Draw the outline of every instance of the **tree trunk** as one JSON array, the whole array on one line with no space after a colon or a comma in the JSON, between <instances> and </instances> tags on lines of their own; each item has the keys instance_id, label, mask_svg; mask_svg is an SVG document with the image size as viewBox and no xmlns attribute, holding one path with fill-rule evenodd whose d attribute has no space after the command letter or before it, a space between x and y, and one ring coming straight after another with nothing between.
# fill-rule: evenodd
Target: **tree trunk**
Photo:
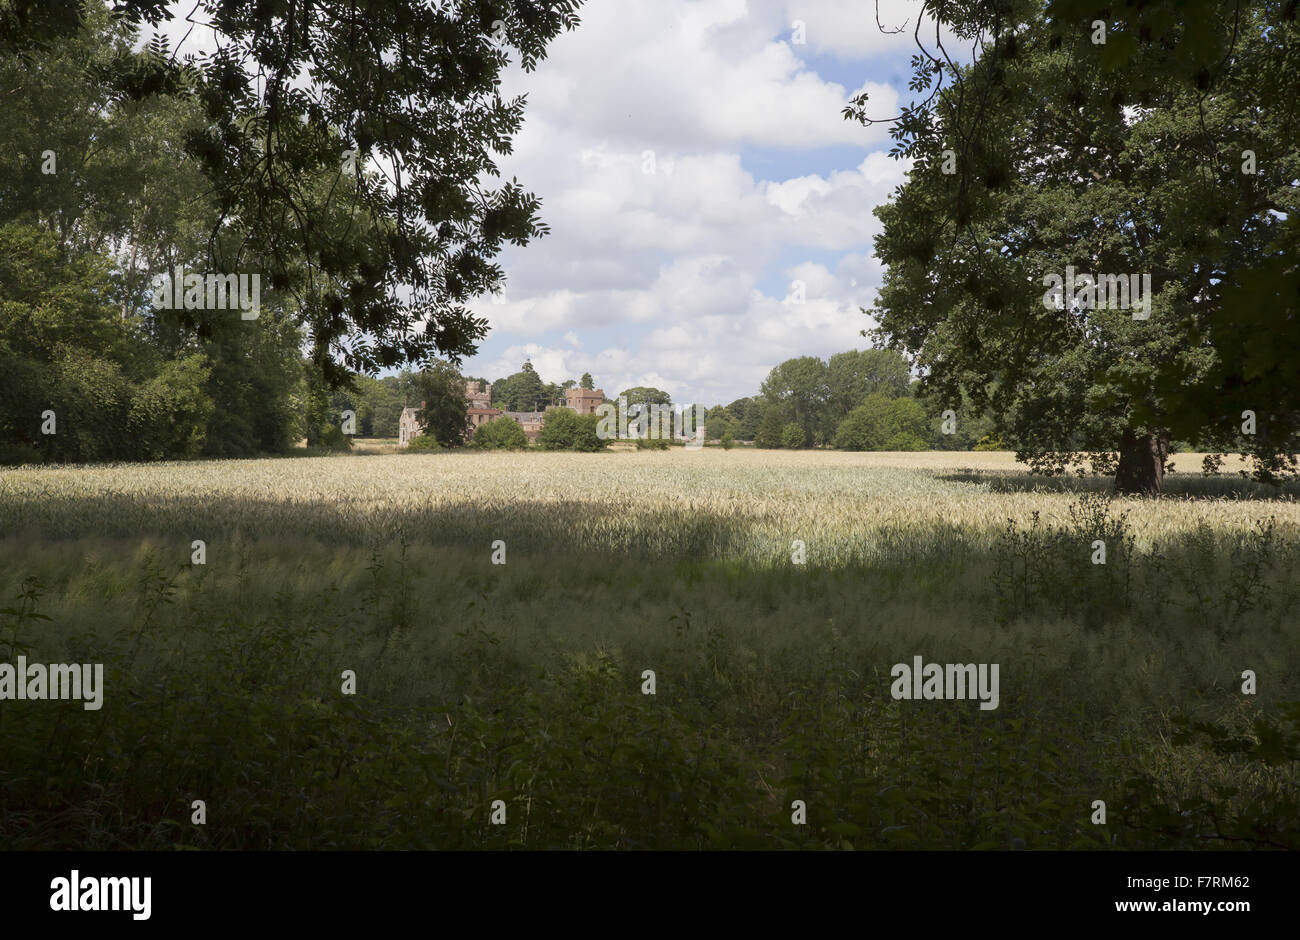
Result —
<instances>
[{"instance_id":1,"label":"tree trunk","mask_svg":"<svg viewBox=\"0 0 1300 940\"><path fill-rule=\"evenodd\" d=\"M1165 430L1154 433L1140 433L1126 428L1121 439L1118 465L1115 481L1115 492L1128 495L1161 495L1163 488L1164 465L1169 452L1169 434Z\"/></svg>"}]
</instances>

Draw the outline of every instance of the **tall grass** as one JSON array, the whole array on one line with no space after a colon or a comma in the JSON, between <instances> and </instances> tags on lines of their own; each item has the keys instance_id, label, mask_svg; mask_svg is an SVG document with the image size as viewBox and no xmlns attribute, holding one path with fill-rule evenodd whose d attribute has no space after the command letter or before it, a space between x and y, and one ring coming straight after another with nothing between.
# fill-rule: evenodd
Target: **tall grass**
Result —
<instances>
[{"instance_id":1,"label":"tall grass","mask_svg":"<svg viewBox=\"0 0 1300 940\"><path fill-rule=\"evenodd\" d=\"M0 475L0 597L0 641L12 632L38 662L106 662L107 693L100 713L69 702L0 702L0 843L13 847L841 847L876 848L1263 847L1296 844L1293 701L1300 698L1297 624L1300 516L1292 499L1106 500L1080 480L1075 492L963 479L961 460L1013 479L1016 471L987 454L920 455L926 466L890 466L885 454L662 453L381 456L18 470ZM999 662L1001 706L982 713L973 702L896 702L888 695L890 666L916 655L938 662ZM189 565L192 539L207 541L207 565ZM208 802L208 825L190 823L192 800ZM1258 674L1258 695L1240 694L1242 670ZM342 670L356 671L358 695L340 694ZM1090 564L1094 539L1108 541L1107 565ZM791 824L793 800L808 803L808 825ZM1111 809L1105 827L1089 821L1097 798ZM807 564L791 563L792 541L806 542ZM496 539L506 542L507 564L490 563ZM656 695L642 695L644 670L655 670ZM506 825L491 822L494 800L507 805Z\"/></svg>"}]
</instances>

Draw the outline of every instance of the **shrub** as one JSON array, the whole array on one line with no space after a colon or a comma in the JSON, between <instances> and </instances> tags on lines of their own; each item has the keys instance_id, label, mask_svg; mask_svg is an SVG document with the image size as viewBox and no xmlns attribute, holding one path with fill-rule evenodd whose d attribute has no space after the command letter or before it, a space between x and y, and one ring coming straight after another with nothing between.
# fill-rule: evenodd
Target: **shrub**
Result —
<instances>
[{"instance_id":1,"label":"shrub","mask_svg":"<svg viewBox=\"0 0 1300 940\"><path fill-rule=\"evenodd\" d=\"M903 431L896 433L885 443L884 450L889 451L925 451L930 449L928 444L918 436L910 432Z\"/></svg>"},{"instance_id":2,"label":"shrub","mask_svg":"<svg viewBox=\"0 0 1300 940\"><path fill-rule=\"evenodd\" d=\"M578 414L566 408L557 408L546 412L539 436L539 442L545 450L572 450L577 434Z\"/></svg>"},{"instance_id":3,"label":"shrub","mask_svg":"<svg viewBox=\"0 0 1300 940\"><path fill-rule=\"evenodd\" d=\"M924 440L927 429L924 408L913 398L890 399L879 393L873 393L847 416L836 430L834 445L837 449L862 451L893 450L929 450Z\"/></svg>"},{"instance_id":4,"label":"shrub","mask_svg":"<svg viewBox=\"0 0 1300 940\"><path fill-rule=\"evenodd\" d=\"M350 437L343 433L342 429L335 425L330 425L323 432L320 439L320 445L331 450L345 451L352 449L352 441Z\"/></svg>"},{"instance_id":5,"label":"shrub","mask_svg":"<svg viewBox=\"0 0 1300 940\"><path fill-rule=\"evenodd\" d=\"M781 445L782 421L778 409L772 406L768 406L765 411L754 440L756 447L778 449Z\"/></svg>"},{"instance_id":6,"label":"shrub","mask_svg":"<svg viewBox=\"0 0 1300 940\"><path fill-rule=\"evenodd\" d=\"M443 446L433 434L426 433L418 436L411 440L407 448L408 451L417 452L439 450L443 449Z\"/></svg>"},{"instance_id":7,"label":"shrub","mask_svg":"<svg viewBox=\"0 0 1300 940\"><path fill-rule=\"evenodd\" d=\"M476 429L471 446L482 449L500 449L519 450L527 447L527 437L521 425L515 419L503 416L481 425Z\"/></svg>"},{"instance_id":8,"label":"shrub","mask_svg":"<svg viewBox=\"0 0 1300 940\"><path fill-rule=\"evenodd\" d=\"M781 446L788 449L800 449L804 447L806 439L805 433L802 427L798 423L791 422L784 427L781 433Z\"/></svg>"},{"instance_id":9,"label":"shrub","mask_svg":"<svg viewBox=\"0 0 1300 940\"><path fill-rule=\"evenodd\" d=\"M597 433L597 428L600 422L600 416L595 414L582 416L567 408L556 408L546 412L538 441L545 450L572 450L584 452L593 452L603 450L607 442L601 440Z\"/></svg>"},{"instance_id":10,"label":"shrub","mask_svg":"<svg viewBox=\"0 0 1300 940\"><path fill-rule=\"evenodd\" d=\"M721 444L724 450L730 450L734 445L734 439L730 430L728 430L722 435Z\"/></svg>"},{"instance_id":11,"label":"shrub","mask_svg":"<svg viewBox=\"0 0 1300 940\"><path fill-rule=\"evenodd\" d=\"M600 438L597 432L601 419L599 415L591 414L578 417L578 423L573 443L573 449L582 452L596 452L604 450L608 442Z\"/></svg>"},{"instance_id":12,"label":"shrub","mask_svg":"<svg viewBox=\"0 0 1300 940\"><path fill-rule=\"evenodd\" d=\"M863 404L852 410L838 426L834 440L834 445L837 449L858 451L877 450L883 449L885 439L884 430L890 401L881 395L873 394L866 399Z\"/></svg>"}]
</instances>

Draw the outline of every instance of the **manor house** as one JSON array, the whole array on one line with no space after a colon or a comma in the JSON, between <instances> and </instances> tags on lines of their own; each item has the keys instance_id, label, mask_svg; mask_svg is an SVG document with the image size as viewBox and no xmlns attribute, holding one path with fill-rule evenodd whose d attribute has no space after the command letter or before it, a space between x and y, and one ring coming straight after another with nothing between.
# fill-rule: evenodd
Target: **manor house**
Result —
<instances>
[{"instance_id":1,"label":"manor house","mask_svg":"<svg viewBox=\"0 0 1300 940\"><path fill-rule=\"evenodd\" d=\"M603 390L572 387L565 391L565 406L549 405L545 411L511 412L492 407L490 388L479 390L479 383L472 381L466 383L467 413L467 432L471 437L480 425L499 417L507 417L519 422L529 443L537 443L546 412L558 407L566 407L581 415L594 414L604 400ZM399 421L399 446L405 447L423 431L416 418L419 409L407 406L402 412Z\"/></svg>"}]
</instances>

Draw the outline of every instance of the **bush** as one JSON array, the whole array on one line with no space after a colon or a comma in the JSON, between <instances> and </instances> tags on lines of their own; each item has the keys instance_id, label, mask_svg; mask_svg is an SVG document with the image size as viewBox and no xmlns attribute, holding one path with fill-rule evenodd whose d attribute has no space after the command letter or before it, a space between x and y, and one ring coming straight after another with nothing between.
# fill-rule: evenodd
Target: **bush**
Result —
<instances>
[{"instance_id":1,"label":"bush","mask_svg":"<svg viewBox=\"0 0 1300 940\"><path fill-rule=\"evenodd\" d=\"M352 439L345 434L339 426L330 425L323 432L320 439L320 446L333 450L346 451L352 449Z\"/></svg>"},{"instance_id":2,"label":"bush","mask_svg":"<svg viewBox=\"0 0 1300 940\"><path fill-rule=\"evenodd\" d=\"M925 440L927 429L924 408L913 398L890 399L878 393L874 393L848 415L835 431L834 446L839 449L861 451L900 450L929 450Z\"/></svg>"},{"instance_id":3,"label":"bush","mask_svg":"<svg viewBox=\"0 0 1300 940\"><path fill-rule=\"evenodd\" d=\"M777 408L769 405L765 410L754 439L755 445L761 448L781 448L781 441L782 427L781 416Z\"/></svg>"},{"instance_id":4,"label":"bush","mask_svg":"<svg viewBox=\"0 0 1300 940\"><path fill-rule=\"evenodd\" d=\"M578 427L574 437L573 449L582 452L597 452L605 449L607 442L599 437L597 430L601 420L600 416L596 414L591 414L578 417Z\"/></svg>"},{"instance_id":5,"label":"bush","mask_svg":"<svg viewBox=\"0 0 1300 940\"><path fill-rule=\"evenodd\" d=\"M503 416L481 425L476 429L471 446L482 449L505 449L514 450L525 449L528 443L526 435L522 427L515 419Z\"/></svg>"},{"instance_id":6,"label":"bush","mask_svg":"<svg viewBox=\"0 0 1300 940\"><path fill-rule=\"evenodd\" d=\"M438 440L435 435L427 433L418 436L411 440L406 449L413 452L431 451L443 449L443 445Z\"/></svg>"},{"instance_id":7,"label":"bush","mask_svg":"<svg viewBox=\"0 0 1300 940\"><path fill-rule=\"evenodd\" d=\"M885 444L884 451L925 451L930 449L929 445L923 440L911 432L897 432Z\"/></svg>"},{"instance_id":8,"label":"bush","mask_svg":"<svg viewBox=\"0 0 1300 940\"><path fill-rule=\"evenodd\" d=\"M799 424L791 422L782 429L780 441L782 447L789 449L800 449L804 447L806 439L805 432Z\"/></svg>"},{"instance_id":9,"label":"bush","mask_svg":"<svg viewBox=\"0 0 1300 940\"><path fill-rule=\"evenodd\" d=\"M973 448L976 451L1001 451L1007 449L1001 435L996 433L991 433L980 438Z\"/></svg>"},{"instance_id":10,"label":"bush","mask_svg":"<svg viewBox=\"0 0 1300 940\"><path fill-rule=\"evenodd\" d=\"M546 412L538 441L545 450L571 450L583 452L593 452L603 450L607 442L600 439L597 433L597 428L600 422L600 416L595 414L582 416L567 408L556 408Z\"/></svg>"},{"instance_id":11,"label":"bush","mask_svg":"<svg viewBox=\"0 0 1300 940\"><path fill-rule=\"evenodd\" d=\"M733 448L734 444L734 439L730 430L728 430L723 435L721 439L721 445L725 451Z\"/></svg>"}]
</instances>

